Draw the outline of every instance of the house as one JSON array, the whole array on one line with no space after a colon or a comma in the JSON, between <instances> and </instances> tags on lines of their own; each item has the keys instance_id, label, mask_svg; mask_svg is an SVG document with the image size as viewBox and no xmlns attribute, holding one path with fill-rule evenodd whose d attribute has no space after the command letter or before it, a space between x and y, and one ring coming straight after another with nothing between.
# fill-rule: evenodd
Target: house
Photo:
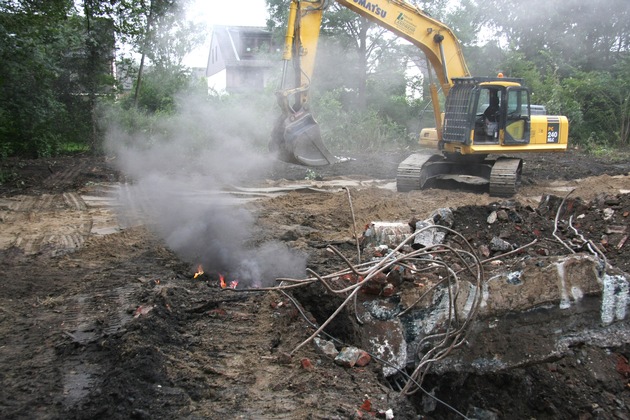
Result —
<instances>
[{"instance_id":1,"label":"house","mask_svg":"<svg viewBox=\"0 0 630 420\"><path fill-rule=\"evenodd\" d=\"M263 27L229 26L214 26L206 70L206 75L209 89L219 92L235 93L262 90L270 80L273 70L277 67L281 50L279 46L274 45L271 33Z\"/></svg>"}]
</instances>

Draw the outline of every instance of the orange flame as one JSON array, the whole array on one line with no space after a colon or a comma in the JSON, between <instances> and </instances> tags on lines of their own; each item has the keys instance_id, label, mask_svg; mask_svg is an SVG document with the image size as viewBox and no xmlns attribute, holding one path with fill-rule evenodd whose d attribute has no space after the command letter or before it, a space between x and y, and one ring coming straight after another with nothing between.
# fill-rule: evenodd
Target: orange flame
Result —
<instances>
[{"instance_id":1,"label":"orange flame","mask_svg":"<svg viewBox=\"0 0 630 420\"><path fill-rule=\"evenodd\" d=\"M231 281L229 284L227 283L224 276L220 273L218 273L219 277L220 287L223 289L230 287L228 288L234 289L236 288L238 284L238 280Z\"/></svg>"},{"instance_id":2,"label":"orange flame","mask_svg":"<svg viewBox=\"0 0 630 420\"><path fill-rule=\"evenodd\" d=\"M203 268L201 264L199 264L197 270L197 271L194 275L194 279L195 279L204 274Z\"/></svg>"}]
</instances>

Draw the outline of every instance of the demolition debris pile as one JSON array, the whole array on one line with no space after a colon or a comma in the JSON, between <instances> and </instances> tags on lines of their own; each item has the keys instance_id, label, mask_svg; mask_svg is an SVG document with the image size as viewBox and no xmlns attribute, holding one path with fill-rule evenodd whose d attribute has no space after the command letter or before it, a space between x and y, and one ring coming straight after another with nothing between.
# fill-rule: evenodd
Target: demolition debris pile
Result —
<instances>
[{"instance_id":1,"label":"demolition debris pile","mask_svg":"<svg viewBox=\"0 0 630 420\"><path fill-rule=\"evenodd\" d=\"M310 269L308 279L278 279L283 282L273 290L292 291L300 303L291 298L313 330L308 338L292 350L291 356L312 340L317 349L343 366L364 366L372 357L382 365L382 372L394 389L410 396L422 388L424 378L434 372L469 372L480 374L499 372L554 360L568 355L575 344L617 348L630 342L625 315L628 301L627 259L619 258L627 241L630 204L629 195L599 196L590 203L568 195L563 198L547 194L536 208L511 201L495 202L488 206L465 206L452 211L447 208L438 209L425 220L412 219L408 223L376 221L368 224L357 246L358 255L346 256L337 247L327 246L326 251L346 266L327 275ZM536 341L536 345L509 349L483 342L491 327L493 336L517 332ZM352 324L351 333L338 338L339 322ZM520 317L516 323L505 318L517 313ZM299 290L310 286L311 292Z\"/></svg>"}]
</instances>

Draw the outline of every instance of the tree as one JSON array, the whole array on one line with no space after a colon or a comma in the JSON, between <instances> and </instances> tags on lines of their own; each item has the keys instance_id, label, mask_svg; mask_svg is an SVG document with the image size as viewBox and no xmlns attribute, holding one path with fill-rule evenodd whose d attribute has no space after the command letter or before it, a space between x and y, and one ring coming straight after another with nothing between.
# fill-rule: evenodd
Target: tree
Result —
<instances>
[{"instance_id":1,"label":"tree","mask_svg":"<svg viewBox=\"0 0 630 420\"><path fill-rule=\"evenodd\" d=\"M112 19L115 25L117 37L120 43L131 46L134 52L140 56L139 66L136 74L136 79L133 102L137 104L144 76L146 61L163 74L171 73L176 80L186 74L182 61L184 57L193 47L201 42L202 36L201 26L192 24L184 18L186 7L190 0L112 0L108 1L94 0L84 0L84 3L90 3L99 6L91 10L97 10L99 16L105 16Z\"/></svg>"},{"instance_id":2,"label":"tree","mask_svg":"<svg viewBox=\"0 0 630 420\"><path fill-rule=\"evenodd\" d=\"M602 71L580 72L564 81L564 91L568 100L575 101L579 104L580 119L574 122L573 132L577 141L590 145L610 145L622 147L627 147L630 143L630 58L626 58L614 66L610 72Z\"/></svg>"},{"instance_id":3,"label":"tree","mask_svg":"<svg viewBox=\"0 0 630 420\"><path fill-rule=\"evenodd\" d=\"M607 69L630 50L630 3L626 0L612 0L604 2L585 2L581 0L531 0L525 9L521 1L511 0L489 0L483 10L485 14L485 21L497 36L505 40L509 48L522 52L526 58L539 64L537 58L541 52L548 51L556 59L558 68L563 76L569 75L574 68L586 71Z\"/></svg>"},{"instance_id":4,"label":"tree","mask_svg":"<svg viewBox=\"0 0 630 420\"><path fill-rule=\"evenodd\" d=\"M55 152L64 136L71 135L74 125L69 123L72 117L63 98L71 97L72 87L65 85L59 81L81 73L77 67L71 68L71 52L76 50L81 43L76 31L76 20L66 18L72 7L72 3L67 1L33 2L16 2L1 3L0 6L0 95L0 157L16 153L34 156L49 155Z\"/></svg>"},{"instance_id":5,"label":"tree","mask_svg":"<svg viewBox=\"0 0 630 420\"><path fill-rule=\"evenodd\" d=\"M175 91L186 85L188 73L181 63L184 55L196 38L190 26L181 20L185 0L152 0L156 32L152 37L144 37L148 13L144 0L84 0L77 2L70 0L15 0L0 3L0 131L0 158L10 155L49 156L58 153L65 144L72 143L86 145L93 151L98 151L101 135L97 125L99 104L117 93L115 80L112 73L116 43L136 41L136 50L142 51L143 40L148 39L145 51L154 68L162 69L155 81L162 88L157 94L168 96L171 100L150 100L145 102L164 104L165 108L171 107Z\"/></svg>"},{"instance_id":6,"label":"tree","mask_svg":"<svg viewBox=\"0 0 630 420\"><path fill-rule=\"evenodd\" d=\"M105 17L100 17L102 8L100 2L96 0L83 0L83 7L85 27L84 31L85 35L84 40L85 47L82 67L83 71L80 77L84 91L87 95L90 128L88 136L88 144L93 152L97 151L99 137L97 115L97 97L101 94L111 93L114 85L114 79L111 73L111 64L114 60L115 48L115 36L113 21Z\"/></svg>"}]
</instances>

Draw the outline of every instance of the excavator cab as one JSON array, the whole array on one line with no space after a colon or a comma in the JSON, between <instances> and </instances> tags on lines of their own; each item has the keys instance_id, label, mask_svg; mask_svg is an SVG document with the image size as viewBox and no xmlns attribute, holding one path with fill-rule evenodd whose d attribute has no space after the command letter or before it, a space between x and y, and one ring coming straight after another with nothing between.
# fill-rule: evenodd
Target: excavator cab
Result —
<instances>
[{"instance_id":1,"label":"excavator cab","mask_svg":"<svg viewBox=\"0 0 630 420\"><path fill-rule=\"evenodd\" d=\"M485 146L484 152L499 152L499 150L490 150L489 146L500 148L505 145L524 145L529 143L530 135L530 116L529 93L528 89L522 86L522 79L512 78L473 77L453 79L454 84L445 105L445 121L442 141L452 149L459 145L472 147L476 145ZM466 154L479 153L470 150Z\"/></svg>"}]
</instances>

